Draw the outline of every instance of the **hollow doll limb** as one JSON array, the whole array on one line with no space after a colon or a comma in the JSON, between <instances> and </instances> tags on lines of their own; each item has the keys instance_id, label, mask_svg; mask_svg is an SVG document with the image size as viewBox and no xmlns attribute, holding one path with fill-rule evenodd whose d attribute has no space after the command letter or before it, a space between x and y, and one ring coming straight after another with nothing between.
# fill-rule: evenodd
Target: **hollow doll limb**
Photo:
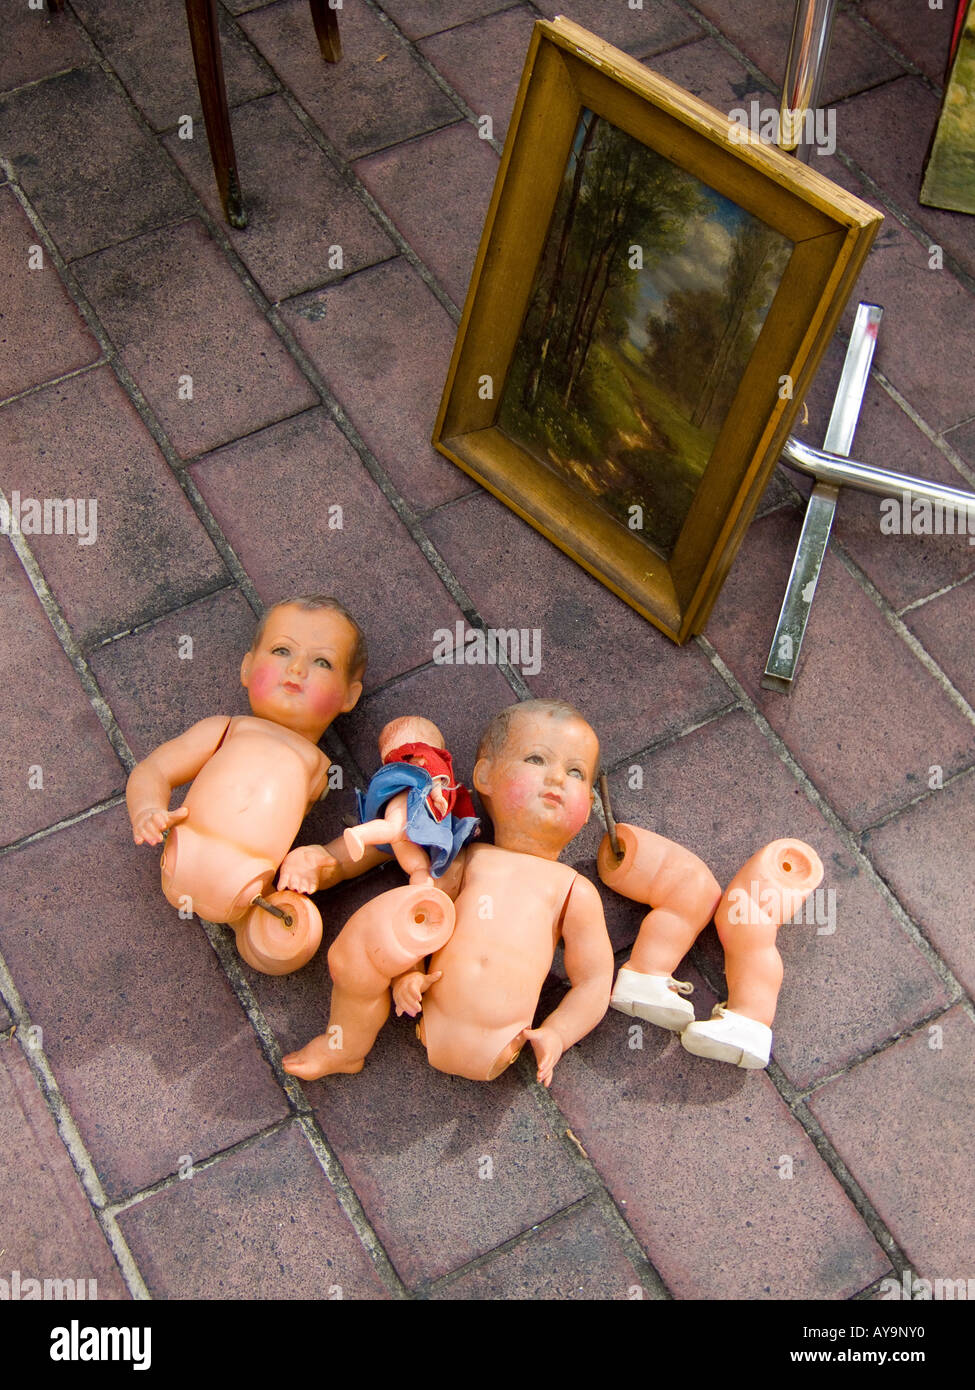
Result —
<instances>
[{"instance_id":1,"label":"hollow doll limb","mask_svg":"<svg viewBox=\"0 0 975 1390\"><path fill-rule=\"evenodd\" d=\"M390 1012L390 986L397 977L414 968L449 939L456 920L452 900L439 889L406 887L390 890L361 907L345 925L328 952L328 961L333 987L327 1031L282 1060L285 1071L307 1080L338 1072L358 1072Z\"/></svg>"},{"instance_id":2,"label":"hollow doll limb","mask_svg":"<svg viewBox=\"0 0 975 1390\"><path fill-rule=\"evenodd\" d=\"M620 970L610 1003L613 1008L678 1032L694 1019L693 1006L679 995L691 990L673 979L673 973L713 915L721 894L720 886L703 861L682 846L645 829L623 824L616 827L623 858L618 862L607 834L598 852L597 869L604 883L623 895L653 907L642 923L629 960Z\"/></svg>"},{"instance_id":3,"label":"hollow doll limb","mask_svg":"<svg viewBox=\"0 0 975 1390\"><path fill-rule=\"evenodd\" d=\"M792 917L823 878L823 866L814 850L803 842L785 839L772 842L747 861L726 890L715 913L715 924L724 950L728 1000L716 1006L711 1019L693 1024L682 1034L682 1043L688 1051L748 1068L765 1067L770 1057L774 1016L783 976L783 963L776 944L777 928Z\"/></svg>"}]
</instances>

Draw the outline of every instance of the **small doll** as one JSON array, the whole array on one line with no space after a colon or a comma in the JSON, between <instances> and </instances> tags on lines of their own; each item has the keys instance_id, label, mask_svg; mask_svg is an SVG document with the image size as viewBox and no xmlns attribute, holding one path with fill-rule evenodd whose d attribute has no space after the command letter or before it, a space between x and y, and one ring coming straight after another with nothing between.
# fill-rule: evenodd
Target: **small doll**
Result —
<instances>
[{"instance_id":1,"label":"small doll","mask_svg":"<svg viewBox=\"0 0 975 1390\"><path fill-rule=\"evenodd\" d=\"M441 877L463 845L477 834L479 824L468 790L455 782L450 753L446 751L442 733L430 720L409 716L390 721L381 731L378 744L383 766L372 778L365 795L356 791L360 825L346 830L343 839L350 858L355 862L361 860L368 845L393 853L413 886L432 886L434 879Z\"/></svg>"}]
</instances>

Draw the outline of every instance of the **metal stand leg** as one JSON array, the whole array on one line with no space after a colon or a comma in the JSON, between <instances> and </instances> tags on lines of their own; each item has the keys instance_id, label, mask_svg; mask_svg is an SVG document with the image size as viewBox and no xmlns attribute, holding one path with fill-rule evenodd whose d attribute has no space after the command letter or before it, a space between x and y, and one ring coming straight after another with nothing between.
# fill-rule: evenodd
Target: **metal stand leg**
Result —
<instances>
[{"instance_id":1,"label":"metal stand leg","mask_svg":"<svg viewBox=\"0 0 975 1390\"><path fill-rule=\"evenodd\" d=\"M811 605L831 530L839 488L827 482L817 482L809 501L797 550L762 681L764 687L788 693L794 678ZM847 455L850 450L876 344L878 326L884 310L878 306L861 302L854 324L824 443L825 449L836 455Z\"/></svg>"}]
</instances>

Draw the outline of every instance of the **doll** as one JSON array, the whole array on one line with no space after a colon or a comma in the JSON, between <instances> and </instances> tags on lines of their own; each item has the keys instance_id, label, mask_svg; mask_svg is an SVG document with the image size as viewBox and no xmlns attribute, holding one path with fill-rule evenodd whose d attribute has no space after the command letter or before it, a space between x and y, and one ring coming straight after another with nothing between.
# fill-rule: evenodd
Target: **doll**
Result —
<instances>
[{"instance_id":1,"label":"doll","mask_svg":"<svg viewBox=\"0 0 975 1390\"><path fill-rule=\"evenodd\" d=\"M417 1031L432 1067L474 1080L492 1080L513 1062L526 1042L534 1048L537 1080L548 1087L560 1056L601 1021L609 1004L614 962L599 895L593 884L558 858L589 818L599 751L597 736L575 708L558 701L536 700L509 707L493 720L481 738L473 780L495 829L495 843L465 845L434 888L406 887L380 895L349 919L328 953L333 986L328 1031L283 1060L284 1070L309 1080L334 1072L358 1072L389 1013L391 986L397 1014L422 1015ZM570 990L536 1029L531 1023L561 935ZM362 870L339 851L338 842L322 853L323 875L329 883Z\"/></svg>"},{"instance_id":2,"label":"doll","mask_svg":"<svg viewBox=\"0 0 975 1390\"><path fill-rule=\"evenodd\" d=\"M439 729L431 721L418 717L402 717L386 724L379 735L379 750L384 765L372 778L366 794L356 793L361 825L344 831L344 840L352 861L361 860L367 845L389 846L413 886L432 886L435 878L440 878L463 845L477 833L478 822L468 790L455 783L451 758Z\"/></svg>"},{"instance_id":3,"label":"doll","mask_svg":"<svg viewBox=\"0 0 975 1390\"><path fill-rule=\"evenodd\" d=\"M287 974L311 958L321 941L322 922L315 904L298 892L285 891L266 896L311 804L326 793L330 761L316 744L337 715L353 709L361 694L366 651L362 633L346 610L334 598L310 597L283 602L268 610L241 665L240 681L247 690L252 715L209 717L159 747L133 769L127 782L126 798L135 844L165 844L161 862L162 889L169 903L235 929L239 952L253 968L269 974ZM191 781L182 807L167 810L173 789Z\"/></svg>"}]
</instances>

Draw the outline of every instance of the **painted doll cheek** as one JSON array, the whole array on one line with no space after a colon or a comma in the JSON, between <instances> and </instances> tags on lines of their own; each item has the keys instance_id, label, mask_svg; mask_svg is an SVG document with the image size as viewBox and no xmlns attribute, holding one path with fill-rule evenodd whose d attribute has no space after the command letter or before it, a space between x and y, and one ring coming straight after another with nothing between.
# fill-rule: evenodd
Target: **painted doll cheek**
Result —
<instances>
[{"instance_id":1,"label":"painted doll cheek","mask_svg":"<svg viewBox=\"0 0 975 1390\"><path fill-rule=\"evenodd\" d=\"M251 698L264 699L275 687L278 680L278 674L276 670L267 666L257 666L252 669L249 686L249 691Z\"/></svg>"}]
</instances>

